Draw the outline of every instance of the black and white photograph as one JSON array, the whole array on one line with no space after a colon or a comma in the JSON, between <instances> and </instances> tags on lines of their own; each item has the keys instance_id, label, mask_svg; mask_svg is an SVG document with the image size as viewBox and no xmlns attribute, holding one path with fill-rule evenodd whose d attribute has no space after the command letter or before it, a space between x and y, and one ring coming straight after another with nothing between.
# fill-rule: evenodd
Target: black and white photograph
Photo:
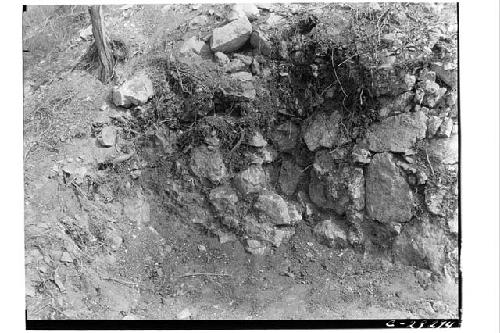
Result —
<instances>
[{"instance_id":1,"label":"black and white photograph","mask_svg":"<svg viewBox=\"0 0 500 333\"><path fill-rule=\"evenodd\" d=\"M185 2L140 4L42 4L22 5L22 122L23 222L24 258L24 300L26 329L99 329L440 328L461 327L463 300L462 225L480 225L483 219L465 220L462 214L462 197L481 195L462 189L462 144L471 134L462 131L462 113L482 113L462 107L459 2L269 2L265 3Z\"/></svg>"}]
</instances>

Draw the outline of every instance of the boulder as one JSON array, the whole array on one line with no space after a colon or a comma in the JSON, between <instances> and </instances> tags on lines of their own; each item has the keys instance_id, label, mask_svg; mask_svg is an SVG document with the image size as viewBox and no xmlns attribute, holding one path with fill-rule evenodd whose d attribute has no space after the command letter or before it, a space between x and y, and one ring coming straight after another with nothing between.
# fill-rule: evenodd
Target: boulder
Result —
<instances>
[{"instance_id":1,"label":"boulder","mask_svg":"<svg viewBox=\"0 0 500 333\"><path fill-rule=\"evenodd\" d=\"M98 140L100 145L103 147L112 147L116 144L117 130L114 126L107 126L103 128L102 128L100 136Z\"/></svg>"},{"instance_id":2,"label":"boulder","mask_svg":"<svg viewBox=\"0 0 500 333\"><path fill-rule=\"evenodd\" d=\"M226 53L236 51L246 43L250 37L252 30L252 26L246 17L242 17L223 26L218 28L214 29L210 41L210 47L213 52L222 52Z\"/></svg>"},{"instance_id":3,"label":"boulder","mask_svg":"<svg viewBox=\"0 0 500 333\"><path fill-rule=\"evenodd\" d=\"M115 87L113 90L113 103L117 106L121 106L127 108L133 105L141 105L147 102L154 94L153 85L151 80L145 75L140 75L130 80L125 81L120 87Z\"/></svg>"},{"instance_id":4,"label":"boulder","mask_svg":"<svg viewBox=\"0 0 500 333\"><path fill-rule=\"evenodd\" d=\"M269 56L271 53L271 46L267 37L263 32L258 30L254 30L251 35L250 38L250 43L254 50L256 50L261 54L265 56Z\"/></svg>"},{"instance_id":5,"label":"boulder","mask_svg":"<svg viewBox=\"0 0 500 333\"><path fill-rule=\"evenodd\" d=\"M367 132L366 138L368 143L368 150L376 152L391 152L404 153L411 149L418 139L422 139L425 138L427 129L427 116L421 111L416 111L418 112L407 114L403 114L386 118L382 122L373 124Z\"/></svg>"},{"instance_id":6,"label":"boulder","mask_svg":"<svg viewBox=\"0 0 500 333\"><path fill-rule=\"evenodd\" d=\"M408 222L413 216L413 195L405 178L400 174L399 169L394 162L391 153L381 153L374 156L370 165L368 166L366 178L366 210L369 216L373 219L383 223L397 223Z\"/></svg>"},{"instance_id":7,"label":"boulder","mask_svg":"<svg viewBox=\"0 0 500 333\"><path fill-rule=\"evenodd\" d=\"M303 126L303 135L305 143L310 151L314 151L320 147L331 148L339 145L343 143L339 126L339 122L341 121L341 116L339 112L335 111L329 115L322 112L316 113L306 120Z\"/></svg>"},{"instance_id":8,"label":"boulder","mask_svg":"<svg viewBox=\"0 0 500 333\"><path fill-rule=\"evenodd\" d=\"M261 193L258 197L254 207L259 213L260 219L261 221L277 225L290 224L291 220L288 211L288 206L286 202L282 197L277 194L273 193Z\"/></svg>"},{"instance_id":9,"label":"boulder","mask_svg":"<svg viewBox=\"0 0 500 333\"><path fill-rule=\"evenodd\" d=\"M195 175L201 178L207 178L213 182L218 182L222 180L227 175L227 171L221 154L219 150L214 148L210 149L207 145L201 145L201 146L194 148L191 153L191 161L190 165L191 169Z\"/></svg>"},{"instance_id":10,"label":"boulder","mask_svg":"<svg viewBox=\"0 0 500 333\"><path fill-rule=\"evenodd\" d=\"M256 193L261 191L265 188L266 184L267 178L266 174L262 166L256 165L251 165L249 168L239 173L235 176L233 181L236 188L241 194L246 195L252 193Z\"/></svg>"},{"instance_id":11,"label":"boulder","mask_svg":"<svg viewBox=\"0 0 500 333\"><path fill-rule=\"evenodd\" d=\"M279 175L279 182L280 188L283 193L287 195L293 195L296 189L302 174L302 169L289 158L285 158L282 162Z\"/></svg>"},{"instance_id":12,"label":"boulder","mask_svg":"<svg viewBox=\"0 0 500 333\"><path fill-rule=\"evenodd\" d=\"M279 125L275 130L272 135L272 139L274 143L278 150L284 152L289 151L294 149L297 143L300 132L299 127L292 122L288 121Z\"/></svg>"},{"instance_id":13,"label":"boulder","mask_svg":"<svg viewBox=\"0 0 500 333\"><path fill-rule=\"evenodd\" d=\"M343 228L341 228L338 224L331 220L324 220L316 225L313 230L314 234L320 243L328 246L338 248L343 248L347 246L347 235Z\"/></svg>"},{"instance_id":14,"label":"boulder","mask_svg":"<svg viewBox=\"0 0 500 333\"><path fill-rule=\"evenodd\" d=\"M452 135L451 138L439 138L433 139L428 141L426 145L426 150L430 158L440 163L445 164L454 164L458 163L459 155L458 135Z\"/></svg>"},{"instance_id":15,"label":"boulder","mask_svg":"<svg viewBox=\"0 0 500 333\"><path fill-rule=\"evenodd\" d=\"M209 198L210 201L215 208L218 213L221 214L233 212L235 210L235 206L238 201L238 196L235 190L229 186L220 186L210 191Z\"/></svg>"}]
</instances>

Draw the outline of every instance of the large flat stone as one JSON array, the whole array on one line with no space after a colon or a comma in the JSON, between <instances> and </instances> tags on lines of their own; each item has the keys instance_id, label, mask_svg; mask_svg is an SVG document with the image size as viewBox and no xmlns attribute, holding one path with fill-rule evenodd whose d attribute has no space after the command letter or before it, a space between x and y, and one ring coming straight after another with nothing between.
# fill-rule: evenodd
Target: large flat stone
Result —
<instances>
[{"instance_id":1,"label":"large flat stone","mask_svg":"<svg viewBox=\"0 0 500 333\"><path fill-rule=\"evenodd\" d=\"M404 153L413 147L417 139L421 139L425 138L427 127L427 117L423 112L419 111L414 113L403 114L386 118L382 122L373 124L368 131L366 137L368 144L368 150L376 152L389 152Z\"/></svg>"},{"instance_id":2,"label":"large flat stone","mask_svg":"<svg viewBox=\"0 0 500 333\"><path fill-rule=\"evenodd\" d=\"M249 39L252 32L252 26L247 17L244 16L221 27L214 29L210 41L210 47L213 52L222 52L226 53L235 51L242 47Z\"/></svg>"},{"instance_id":3,"label":"large flat stone","mask_svg":"<svg viewBox=\"0 0 500 333\"><path fill-rule=\"evenodd\" d=\"M400 223L409 221L413 215L413 196L409 186L405 178L401 175L398 167L396 166L390 153L381 153L374 156L367 170L366 181L366 210L368 214L372 219L385 223L391 223L393 222Z\"/></svg>"}]
</instances>

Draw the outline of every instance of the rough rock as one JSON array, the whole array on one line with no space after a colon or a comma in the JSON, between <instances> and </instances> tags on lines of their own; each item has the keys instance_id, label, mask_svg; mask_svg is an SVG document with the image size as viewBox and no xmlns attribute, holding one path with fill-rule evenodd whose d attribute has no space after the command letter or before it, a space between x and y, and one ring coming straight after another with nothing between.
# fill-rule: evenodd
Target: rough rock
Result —
<instances>
[{"instance_id":1,"label":"rough rock","mask_svg":"<svg viewBox=\"0 0 500 333\"><path fill-rule=\"evenodd\" d=\"M373 124L368 131L366 136L368 144L368 150L376 152L385 152L389 151L393 152L404 153L411 149L415 143L417 139L425 138L427 127L427 118L422 111L418 111L410 114L403 114L386 118L382 122Z\"/></svg>"},{"instance_id":2,"label":"rough rock","mask_svg":"<svg viewBox=\"0 0 500 333\"><path fill-rule=\"evenodd\" d=\"M425 94L422 101L422 104L431 108L434 108L441 99L445 94L447 90L445 89L447 88L441 88L435 81L434 83L434 78L432 79L427 79L424 83L422 88Z\"/></svg>"},{"instance_id":3,"label":"rough rock","mask_svg":"<svg viewBox=\"0 0 500 333\"><path fill-rule=\"evenodd\" d=\"M151 80L145 75L139 75L134 78L123 83L120 88L116 87L113 90L113 102L116 106L120 106L128 108L133 105L141 105L147 102L154 94L153 85Z\"/></svg>"},{"instance_id":4,"label":"rough rock","mask_svg":"<svg viewBox=\"0 0 500 333\"><path fill-rule=\"evenodd\" d=\"M451 137L452 132L453 128L453 122L452 118L448 118L444 119L438 130L436 134L437 137L442 138L447 138Z\"/></svg>"},{"instance_id":5,"label":"rough rock","mask_svg":"<svg viewBox=\"0 0 500 333\"><path fill-rule=\"evenodd\" d=\"M254 50L256 50L261 54L265 56L269 56L271 53L271 46L269 42L267 37L264 32L258 30L254 30L256 31L253 31L250 37L250 43Z\"/></svg>"},{"instance_id":6,"label":"rough rock","mask_svg":"<svg viewBox=\"0 0 500 333\"><path fill-rule=\"evenodd\" d=\"M246 242L245 250L252 254L257 255L265 255L268 250L266 246L266 245L259 241L258 240L248 239Z\"/></svg>"},{"instance_id":7,"label":"rough rock","mask_svg":"<svg viewBox=\"0 0 500 333\"><path fill-rule=\"evenodd\" d=\"M259 152L262 158L264 164L265 163L271 163L275 161L278 155L278 153L275 149L270 146L266 146L266 147L261 148Z\"/></svg>"},{"instance_id":8,"label":"rough rock","mask_svg":"<svg viewBox=\"0 0 500 333\"><path fill-rule=\"evenodd\" d=\"M252 82L253 80L252 74L247 72L239 72L230 74L230 78L232 79L231 86L227 87L224 91L224 95L232 98L246 100L251 100L255 99L256 95L256 91L254 86Z\"/></svg>"},{"instance_id":9,"label":"rough rock","mask_svg":"<svg viewBox=\"0 0 500 333\"><path fill-rule=\"evenodd\" d=\"M283 243L289 240L295 233L295 232L294 228L289 228L277 227L273 229L273 231L271 243L273 246L278 247Z\"/></svg>"},{"instance_id":10,"label":"rough rock","mask_svg":"<svg viewBox=\"0 0 500 333\"><path fill-rule=\"evenodd\" d=\"M195 26L197 25L199 26L204 25L208 23L209 19L206 15L200 15L193 18L193 19L189 21L189 25L191 26Z\"/></svg>"},{"instance_id":11,"label":"rough rock","mask_svg":"<svg viewBox=\"0 0 500 333\"><path fill-rule=\"evenodd\" d=\"M331 220L325 220L315 225L313 232L316 237L320 243L332 247L339 248L343 248L347 246L347 237L346 233L338 224Z\"/></svg>"},{"instance_id":12,"label":"rough rock","mask_svg":"<svg viewBox=\"0 0 500 333\"><path fill-rule=\"evenodd\" d=\"M251 165L249 168L241 172L235 176L233 181L235 186L241 194L246 195L253 193L259 192L265 188L267 178L264 170L261 166L257 165Z\"/></svg>"},{"instance_id":13,"label":"rough rock","mask_svg":"<svg viewBox=\"0 0 500 333\"><path fill-rule=\"evenodd\" d=\"M100 136L98 141L101 146L106 147L112 147L115 145L116 141L117 133L117 129L113 126L107 126L103 128L102 128Z\"/></svg>"},{"instance_id":14,"label":"rough rock","mask_svg":"<svg viewBox=\"0 0 500 333\"><path fill-rule=\"evenodd\" d=\"M247 143L249 146L258 147L264 147L267 145L267 141L264 138L260 132L256 131L252 133L252 134L249 138L247 142Z\"/></svg>"},{"instance_id":15,"label":"rough rock","mask_svg":"<svg viewBox=\"0 0 500 333\"><path fill-rule=\"evenodd\" d=\"M214 148L212 149L205 145L201 145L201 146L194 148L191 153L191 161L190 165L191 169L195 175L201 178L207 178L214 182L219 182L226 176L227 172L226 168L224 164L222 156L219 150Z\"/></svg>"},{"instance_id":16,"label":"rough rock","mask_svg":"<svg viewBox=\"0 0 500 333\"><path fill-rule=\"evenodd\" d=\"M234 4L231 8L234 12L240 13L240 16L245 16L252 20L258 18L259 14L260 14L259 9L255 4L247 3L236 3L238 4Z\"/></svg>"},{"instance_id":17,"label":"rough rock","mask_svg":"<svg viewBox=\"0 0 500 333\"><path fill-rule=\"evenodd\" d=\"M309 150L313 151L320 147L332 148L343 143L339 126L339 123L341 119L341 115L336 111L328 115L322 112L313 114L303 125L303 134L304 140Z\"/></svg>"},{"instance_id":18,"label":"rough rock","mask_svg":"<svg viewBox=\"0 0 500 333\"><path fill-rule=\"evenodd\" d=\"M233 212L235 210L235 206L238 201L238 196L235 190L228 186L220 186L210 191L209 197L210 201L217 211L220 214Z\"/></svg>"},{"instance_id":19,"label":"rough rock","mask_svg":"<svg viewBox=\"0 0 500 333\"><path fill-rule=\"evenodd\" d=\"M428 208L430 212L436 215L441 216L445 216L445 208L444 206L446 194L446 189L441 187L435 188L428 186L425 191L425 201Z\"/></svg>"},{"instance_id":20,"label":"rough rock","mask_svg":"<svg viewBox=\"0 0 500 333\"><path fill-rule=\"evenodd\" d=\"M253 61L252 57L248 55L240 54L239 55L238 53L233 55L234 58L239 60L245 64L245 65L249 66L251 65Z\"/></svg>"},{"instance_id":21,"label":"rough rock","mask_svg":"<svg viewBox=\"0 0 500 333\"><path fill-rule=\"evenodd\" d=\"M271 13L265 22L265 24L269 27L273 27L278 25L282 23L285 17Z\"/></svg>"},{"instance_id":22,"label":"rough rock","mask_svg":"<svg viewBox=\"0 0 500 333\"><path fill-rule=\"evenodd\" d=\"M283 193L287 195L293 195L296 189L300 179L302 172L301 168L290 159L288 158L284 159L281 165L279 176L279 182L280 188Z\"/></svg>"},{"instance_id":23,"label":"rough rock","mask_svg":"<svg viewBox=\"0 0 500 333\"><path fill-rule=\"evenodd\" d=\"M229 57L227 55L222 52L215 52L214 56L217 63L222 66L228 64L230 61Z\"/></svg>"},{"instance_id":24,"label":"rough rock","mask_svg":"<svg viewBox=\"0 0 500 333\"><path fill-rule=\"evenodd\" d=\"M205 42L199 40L194 36L183 42L179 50L180 53L185 55L188 54L193 53L198 54L198 55L202 53L202 50L205 45Z\"/></svg>"},{"instance_id":25,"label":"rough rock","mask_svg":"<svg viewBox=\"0 0 500 333\"><path fill-rule=\"evenodd\" d=\"M371 161L371 153L366 149L357 145L353 148L352 153L352 160L354 163L365 164L369 164Z\"/></svg>"},{"instance_id":26,"label":"rough rock","mask_svg":"<svg viewBox=\"0 0 500 333\"><path fill-rule=\"evenodd\" d=\"M210 47L213 52L218 52L218 51L226 53L236 51L246 43L249 39L252 32L252 26L246 17L242 17L223 26L213 30L212 37L210 40Z\"/></svg>"},{"instance_id":27,"label":"rough rock","mask_svg":"<svg viewBox=\"0 0 500 333\"><path fill-rule=\"evenodd\" d=\"M447 164L453 164L458 163L459 155L458 135L452 135L451 138L441 138L433 139L428 141L426 146L426 150L430 158L437 161L438 163Z\"/></svg>"},{"instance_id":28,"label":"rough rock","mask_svg":"<svg viewBox=\"0 0 500 333\"><path fill-rule=\"evenodd\" d=\"M413 215L413 196L409 186L404 177L400 174L399 169L394 162L391 153L381 153L374 156L367 170L366 181L366 210L369 216L374 219L383 223L400 223L409 221Z\"/></svg>"},{"instance_id":29,"label":"rough rock","mask_svg":"<svg viewBox=\"0 0 500 333\"><path fill-rule=\"evenodd\" d=\"M79 31L79 37L82 39L87 41L88 40L92 39L93 35L92 29L92 25L89 25L88 27Z\"/></svg>"},{"instance_id":30,"label":"rough rock","mask_svg":"<svg viewBox=\"0 0 500 333\"><path fill-rule=\"evenodd\" d=\"M254 207L260 214L260 220L273 224L279 225L286 224L290 224L291 220L288 211L288 206L286 202L282 197L277 194L273 193L261 193L258 197Z\"/></svg>"},{"instance_id":31,"label":"rough rock","mask_svg":"<svg viewBox=\"0 0 500 333\"><path fill-rule=\"evenodd\" d=\"M316 159L311 172L311 180L309 184L309 196L312 202L318 206L325 209L333 209L337 214L342 215L349 209L359 210L364 208L364 177L362 168L347 166L337 166L332 157L325 153L323 154L317 154Z\"/></svg>"},{"instance_id":32,"label":"rough rock","mask_svg":"<svg viewBox=\"0 0 500 333\"><path fill-rule=\"evenodd\" d=\"M393 98L381 97L380 99L381 103L381 107L379 110L379 117L384 118L388 116L402 113L409 112L412 106L412 102L415 94L407 91Z\"/></svg>"},{"instance_id":33,"label":"rough rock","mask_svg":"<svg viewBox=\"0 0 500 333\"><path fill-rule=\"evenodd\" d=\"M427 137L430 138L434 137L439 129L443 121L440 117L436 116L430 116L428 117L427 126Z\"/></svg>"},{"instance_id":34,"label":"rough rock","mask_svg":"<svg viewBox=\"0 0 500 333\"><path fill-rule=\"evenodd\" d=\"M272 135L272 139L275 145L278 150L284 152L289 151L294 149L297 143L300 132L299 127L292 122L288 121L279 125L275 130Z\"/></svg>"},{"instance_id":35,"label":"rough rock","mask_svg":"<svg viewBox=\"0 0 500 333\"><path fill-rule=\"evenodd\" d=\"M457 233L458 235L459 227L459 214L458 207L457 207L453 215L453 217L448 219L447 222L448 227L451 233L456 235Z\"/></svg>"},{"instance_id":36,"label":"rough rock","mask_svg":"<svg viewBox=\"0 0 500 333\"><path fill-rule=\"evenodd\" d=\"M248 68L248 66L239 59L233 59L223 67L224 72L229 73L234 73L247 70Z\"/></svg>"},{"instance_id":37,"label":"rough rock","mask_svg":"<svg viewBox=\"0 0 500 333\"><path fill-rule=\"evenodd\" d=\"M455 89L457 85L458 79L457 71L453 69L444 69L447 68L445 64L437 63L431 65L431 70L435 72L437 77L448 86L452 89Z\"/></svg>"}]
</instances>

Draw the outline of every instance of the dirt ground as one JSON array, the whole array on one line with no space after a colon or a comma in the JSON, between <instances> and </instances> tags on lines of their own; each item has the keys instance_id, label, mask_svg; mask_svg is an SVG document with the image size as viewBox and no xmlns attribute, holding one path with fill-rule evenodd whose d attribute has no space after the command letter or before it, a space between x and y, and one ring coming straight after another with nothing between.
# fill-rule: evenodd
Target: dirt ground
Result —
<instances>
[{"instance_id":1,"label":"dirt ground","mask_svg":"<svg viewBox=\"0 0 500 333\"><path fill-rule=\"evenodd\" d=\"M156 153L153 148L138 153L146 164L139 179L132 179L118 167L107 168L93 163L102 156L112 156L114 148L98 149L90 134L92 126L99 118L120 111L110 106L103 112L99 108L109 101L108 89L92 75L82 70L68 71L90 43L76 40L71 48L54 51L49 59L32 54L25 55L25 185L26 304L28 319L375 319L398 318L458 318L457 282L424 270L395 263L382 254L363 254L350 249L334 250L318 243L312 233L313 226L305 222L299 225L294 236L270 255L258 256L247 253L239 240L230 240L222 244L218 236L196 222L207 212L198 193L189 191L189 184L178 182L169 162L150 157ZM161 13L161 5L132 9L127 17L117 6L106 9L110 31L122 34L136 58L147 52L151 44L166 37L176 43L183 35L178 31L196 14L186 7L184 15ZM77 185L65 178L63 168L72 163L86 167L99 182L99 190L94 197L89 196L85 184ZM47 99L55 106L51 113L49 139L43 140L32 127L46 120L35 117L42 102ZM123 76L132 71L138 60L133 58L118 71Z\"/></svg>"}]
</instances>

